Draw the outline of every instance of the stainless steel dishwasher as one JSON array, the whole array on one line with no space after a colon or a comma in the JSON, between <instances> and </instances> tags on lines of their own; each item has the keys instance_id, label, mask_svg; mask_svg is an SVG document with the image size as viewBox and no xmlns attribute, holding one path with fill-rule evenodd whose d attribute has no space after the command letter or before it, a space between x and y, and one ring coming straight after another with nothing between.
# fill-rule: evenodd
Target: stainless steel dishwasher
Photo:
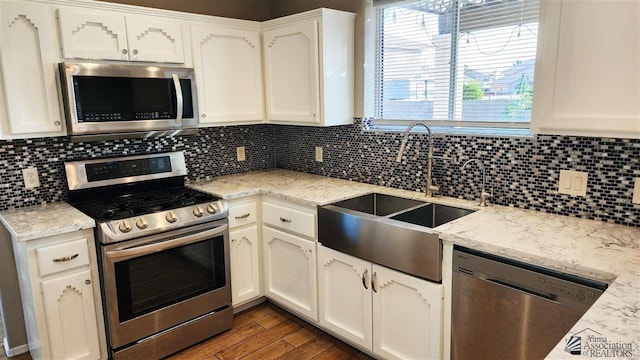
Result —
<instances>
[{"instance_id":1,"label":"stainless steel dishwasher","mask_svg":"<svg viewBox=\"0 0 640 360\"><path fill-rule=\"evenodd\" d=\"M453 258L452 328L451 359L543 359L563 337L602 293L607 288L606 284L481 252L455 246Z\"/></svg>"}]
</instances>

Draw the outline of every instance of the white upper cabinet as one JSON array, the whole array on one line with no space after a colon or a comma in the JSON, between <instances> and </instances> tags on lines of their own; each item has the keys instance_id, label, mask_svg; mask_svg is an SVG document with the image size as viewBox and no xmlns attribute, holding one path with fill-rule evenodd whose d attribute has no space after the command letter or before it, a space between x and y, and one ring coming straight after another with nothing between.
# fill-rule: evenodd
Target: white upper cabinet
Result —
<instances>
[{"instance_id":1,"label":"white upper cabinet","mask_svg":"<svg viewBox=\"0 0 640 360\"><path fill-rule=\"evenodd\" d=\"M350 124L353 120L354 80L354 24L355 14L330 9L319 9L303 13L273 20L263 23L263 51L265 74L266 116L268 122L299 125L326 126Z\"/></svg>"},{"instance_id":2,"label":"white upper cabinet","mask_svg":"<svg viewBox=\"0 0 640 360\"><path fill-rule=\"evenodd\" d=\"M59 23L62 53L64 58L75 59L138 61L168 63L184 63L184 54L181 23L160 17L100 11L80 11L65 9L59 9Z\"/></svg>"},{"instance_id":3,"label":"white upper cabinet","mask_svg":"<svg viewBox=\"0 0 640 360\"><path fill-rule=\"evenodd\" d=\"M552 134L640 138L640 1L588 1L542 0L540 10L540 34L535 78L531 128L534 133Z\"/></svg>"},{"instance_id":4,"label":"white upper cabinet","mask_svg":"<svg viewBox=\"0 0 640 360\"><path fill-rule=\"evenodd\" d=\"M199 25L192 25L192 46L194 57L194 68L198 90L198 97L199 109L201 114L199 122L201 126L223 125L233 123L260 123L264 121L263 89L260 37L259 30L248 30L212 25Z\"/></svg>"},{"instance_id":5,"label":"white upper cabinet","mask_svg":"<svg viewBox=\"0 0 640 360\"><path fill-rule=\"evenodd\" d=\"M1 18L0 51L0 63L2 74L2 88L0 92L2 98L0 132L0 138L13 138L64 135L58 96L56 43L55 32L55 14L53 9L42 5L2 2L0 6Z\"/></svg>"},{"instance_id":6,"label":"white upper cabinet","mask_svg":"<svg viewBox=\"0 0 640 360\"><path fill-rule=\"evenodd\" d=\"M268 117L269 121L283 121L318 124L320 120L319 97L319 70L317 21L308 21L264 32L266 81L266 86Z\"/></svg>"},{"instance_id":7,"label":"white upper cabinet","mask_svg":"<svg viewBox=\"0 0 640 360\"><path fill-rule=\"evenodd\" d=\"M129 50L129 57L131 61L155 62L168 63L185 63L184 55L182 31L182 27L180 22L172 21L164 18L153 16L134 15L126 14L126 21L127 35Z\"/></svg>"},{"instance_id":8,"label":"white upper cabinet","mask_svg":"<svg viewBox=\"0 0 640 360\"><path fill-rule=\"evenodd\" d=\"M101 12L84 12L61 9L58 13L62 54L64 58L107 60L129 60L125 20L124 15L119 13Z\"/></svg>"}]
</instances>

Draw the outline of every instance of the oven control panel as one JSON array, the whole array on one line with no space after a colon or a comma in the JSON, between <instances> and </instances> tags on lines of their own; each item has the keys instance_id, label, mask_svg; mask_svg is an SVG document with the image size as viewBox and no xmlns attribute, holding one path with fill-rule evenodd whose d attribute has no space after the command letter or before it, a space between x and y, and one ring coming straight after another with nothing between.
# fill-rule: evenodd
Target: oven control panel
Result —
<instances>
[{"instance_id":1,"label":"oven control panel","mask_svg":"<svg viewBox=\"0 0 640 360\"><path fill-rule=\"evenodd\" d=\"M99 239L101 243L107 244L155 234L160 232L226 218L228 215L228 203L224 200L220 199L213 202L183 207L167 211L163 211L125 219L104 222L100 224L101 232Z\"/></svg>"}]
</instances>

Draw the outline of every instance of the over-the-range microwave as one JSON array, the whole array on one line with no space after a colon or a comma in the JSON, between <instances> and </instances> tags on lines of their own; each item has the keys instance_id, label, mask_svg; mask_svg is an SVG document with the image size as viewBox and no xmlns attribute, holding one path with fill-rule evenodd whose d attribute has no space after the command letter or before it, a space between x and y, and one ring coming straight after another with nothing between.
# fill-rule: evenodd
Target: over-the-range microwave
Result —
<instances>
[{"instance_id":1,"label":"over-the-range microwave","mask_svg":"<svg viewBox=\"0 0 640 360\"><path fill-rule=\"evenodd\" d=\"M65 62L59 64L68 131L74 141L111 138L146 137L196 132L198 119L196 89L193 69L168 67Z\"/></svg>"}]
</instances>

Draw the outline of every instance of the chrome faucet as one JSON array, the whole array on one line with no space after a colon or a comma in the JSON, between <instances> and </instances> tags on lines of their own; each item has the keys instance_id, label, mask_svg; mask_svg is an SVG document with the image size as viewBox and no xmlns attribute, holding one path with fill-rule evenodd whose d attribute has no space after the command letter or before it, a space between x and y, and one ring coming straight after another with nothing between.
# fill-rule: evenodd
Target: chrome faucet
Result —
<instances>
[{"instance_id":1,"label":"chrome faucet","mask_svg":"<svg viewBox=\"0 0 640 360\"><path fill-rule=\"evenodd\" d=\"M433 156L433 144L432 131L425 123L419 122L412 122L404 132L404 136L395 162L401 162L408 140L410 132L415 126L422 126L428 131L428 154L427 175L425 193L426 196L431 197L440 192L440 186L436 185L432 176L433 158L451 160L455 161L455 159L445 157Z\"/></svg>"},{"instance_id":2,"label":"chrome faucet","mask_svg":"<svg viewBox=\"0 0 640 360\"><path fill-rule=\"evenodd\" d=\"M493 197L493 195L487 192L486 193L485 184L485 179L486 181L485 172L485 167L482 161L479 160L474 158L467 161L462 165L461 170L462 171L464 171L468 164L472 162L477 163L480 168L482 171L482 185L479 202L478 206L488 206L487 201L488 199Z\"/></svg>"}]
</instances>

